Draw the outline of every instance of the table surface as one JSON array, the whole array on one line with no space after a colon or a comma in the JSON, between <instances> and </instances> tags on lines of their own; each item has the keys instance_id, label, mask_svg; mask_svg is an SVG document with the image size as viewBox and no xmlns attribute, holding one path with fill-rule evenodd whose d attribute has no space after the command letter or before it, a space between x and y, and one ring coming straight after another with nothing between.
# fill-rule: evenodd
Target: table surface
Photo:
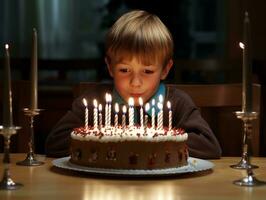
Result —
<instances>
[{"instance_id":1,"label":"table surface","mask_svg":"<svg viewBox=\"0 0 266 200\"><path fill-rule=\"evenodd\" d=\"M235 164L241 159L238 157L224 157L218 160L209 160L215 164L214 169L201 172L190 173L166 178L117 178L94 176L87 174L81 174L77 172L56 168L52 163L53 159L37 155L38 160L44 160L45 164L40 166L30 167L16 165L15 163L24 159L27 155L23 154L11 154L11 163L10 168L11 178L16 182L22 183L25 186L16 190L0 190L0 199L23 199L27 200L36 199L61 199L103 200L113 199L120 200L146 200L150 199L155 200L175 200L173 199L184 200L195 199L199 200L242 199L248 200L251 199L266 199L266 186L249 187L237 186L232 183L235 180L242 178L246 175L246 171L233 169L228 166ZM266 157L257 157L252 159L252 163L260 167L254 170L257 179L266 181ZM0 164L0 173L3 173L3 164ZM1 161L4 154L0 154Z\"/></svg>"}]
</instances>

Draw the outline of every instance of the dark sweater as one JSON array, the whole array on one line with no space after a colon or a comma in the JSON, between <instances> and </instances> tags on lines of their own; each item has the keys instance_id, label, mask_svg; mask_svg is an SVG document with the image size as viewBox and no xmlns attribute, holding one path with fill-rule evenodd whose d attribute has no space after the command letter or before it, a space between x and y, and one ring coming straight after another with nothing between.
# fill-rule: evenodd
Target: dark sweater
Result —
<instances>
[{"instance_id":1,"label":"dark sweater","mask_svg":"<svg viewBox=\"0 0 266 200\"><path fill-rule=\"evenodd\" d=\"M215 136L206 121L202 118L199 110L188 95L182 91L171 87L166 87L166 94L164 102L170 101L172 105L173 117L172 126L178 128L183 128L188 134L188 139L187 143L189 148L189 155L193 157L204 158L204 159L219 158L221 155L221 148ZM99 89L94 87L91 91L87 91L73 102L72 109L65 114L55 126L47 138L46 143L46 155L52 157L61 157L69 155L70 139L70 134L73 128L84 126L84 114L85 110L82 100L85 96L90 107L94 98L97 99L104 106L104 98L106 92L112 93L112 88ZM91 106L89 109L89 124L92 124L93 115ZM164 114L164 124L168 124L168 116ZM168 109L164 105L164 113L168 113ZM120 115L119 119L121 119Z\"/></svg>"}]
</instances>

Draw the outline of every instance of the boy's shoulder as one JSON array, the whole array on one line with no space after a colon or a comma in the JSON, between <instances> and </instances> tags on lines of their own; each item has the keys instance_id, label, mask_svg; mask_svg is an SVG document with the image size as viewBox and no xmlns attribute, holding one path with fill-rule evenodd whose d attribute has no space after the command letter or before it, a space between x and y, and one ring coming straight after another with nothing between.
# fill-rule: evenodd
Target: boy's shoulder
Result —
<instances>
[{"instance_id":1,"label":"boy's shoulder","mask_svg":"<svg viewBox=\"0 0 266 200\"><path fill-rule=\"evenodd\" d=\"M166 85L166 99L170 100L171 101L178 101L187 102L185 103L190 104L194 106L194 103L192 99L186 92L181 89L178 88L178 86L170 85Z\"/></svg>"}]
</instances>

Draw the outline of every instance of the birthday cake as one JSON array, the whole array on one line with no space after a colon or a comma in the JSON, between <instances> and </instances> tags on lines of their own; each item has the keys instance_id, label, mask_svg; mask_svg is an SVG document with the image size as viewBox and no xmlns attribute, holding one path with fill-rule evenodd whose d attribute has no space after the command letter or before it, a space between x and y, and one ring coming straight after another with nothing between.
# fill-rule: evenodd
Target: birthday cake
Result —
<instances>
[{"instance_id":1,"label":"birthday cake","mask_svg":"<svg viewBox=\"0 0 266 200\"><path fill-rule=\"evenodd\" d=\"M79 165L95 168L120 169L160 169L181 167L187 165L188 151L186 143L188 136L183 129L178 129L170 127L163 127L162 124L155 126L153 121L151 126L147 124L147 116L145 116L146 122L141 123L141 125L135 125L132 121L132 114L129 107L129 124L125 126L125 121L119 126L116 121L113 126L108 119L108 107L107 105L106 116L106 121L104 127L102 122L94 121L94 126L87 126L74 129L71 134L70 162ZM98 117L98 114L93 115Z\"/></svg>"},{"instance_id":2,"label":"birthday cake","mask_svg":"<svg viewBox=\"0 0 266 200\"><path fill-rule=\"evenodd\" d=\"M92 128L87 129L83 128L76 128L71 134L71 162L76 164L90 167L103 168L126 169L158 169L178 167L187 165L188 152L186 144L187 134L181 129L172 129L171 131L165 130L158 132L149 128L145 130L138 127L133 127L133 129L127 129L126 131L121 128L116 128L112 127L106 130L99 131Z\"/></svg>"}]
</instances>

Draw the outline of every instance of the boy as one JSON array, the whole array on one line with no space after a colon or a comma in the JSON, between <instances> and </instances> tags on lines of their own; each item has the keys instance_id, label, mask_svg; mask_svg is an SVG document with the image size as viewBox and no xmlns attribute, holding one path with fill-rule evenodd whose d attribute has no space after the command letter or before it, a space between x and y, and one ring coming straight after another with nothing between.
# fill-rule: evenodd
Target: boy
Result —
<instances>
[{"instance_id":1,"label":"boy","mask_svg":"<svg viewBox=\"0 0 266 200\"><path fill-rule=\"evenodd\" d=\"M168 30L158 17L144 11L132 11L120 17L111 28L107 35L106 42L106 56L105 60L110 74L113 79L114 86L113 90L108 89L104 90L95 89L88 91L74 101L72 108L57 124L47 138L46 147L46 152L48 156L59 157L68 155L70 143L70 134L73 128L84 126L84 106L82 103L83 96L89 99L91 104L93 98L99 99L99 102L104 102L103 98L106 92L111 92L113 97L113 102L117 102L125 105L129 97L133 97L138 107L138 98L141 96L144 102L150 102L154 99L158 99L158 95L163 95L164 102L170 101L172 103L173 119L173 126L179 128L184 128L188 135L188 144L190 156L204 158L219 158L221 155L221 150L218 142L208 125L202 118L199 111L188 95L177 89L167 87L160 81L165 79L173 64L172 58L173 50L173 43L171 35ZM92 124L92 112L90 112L89 123ZM167 120L165 116L165 125Z\"/></svg>"}]
</instances>

